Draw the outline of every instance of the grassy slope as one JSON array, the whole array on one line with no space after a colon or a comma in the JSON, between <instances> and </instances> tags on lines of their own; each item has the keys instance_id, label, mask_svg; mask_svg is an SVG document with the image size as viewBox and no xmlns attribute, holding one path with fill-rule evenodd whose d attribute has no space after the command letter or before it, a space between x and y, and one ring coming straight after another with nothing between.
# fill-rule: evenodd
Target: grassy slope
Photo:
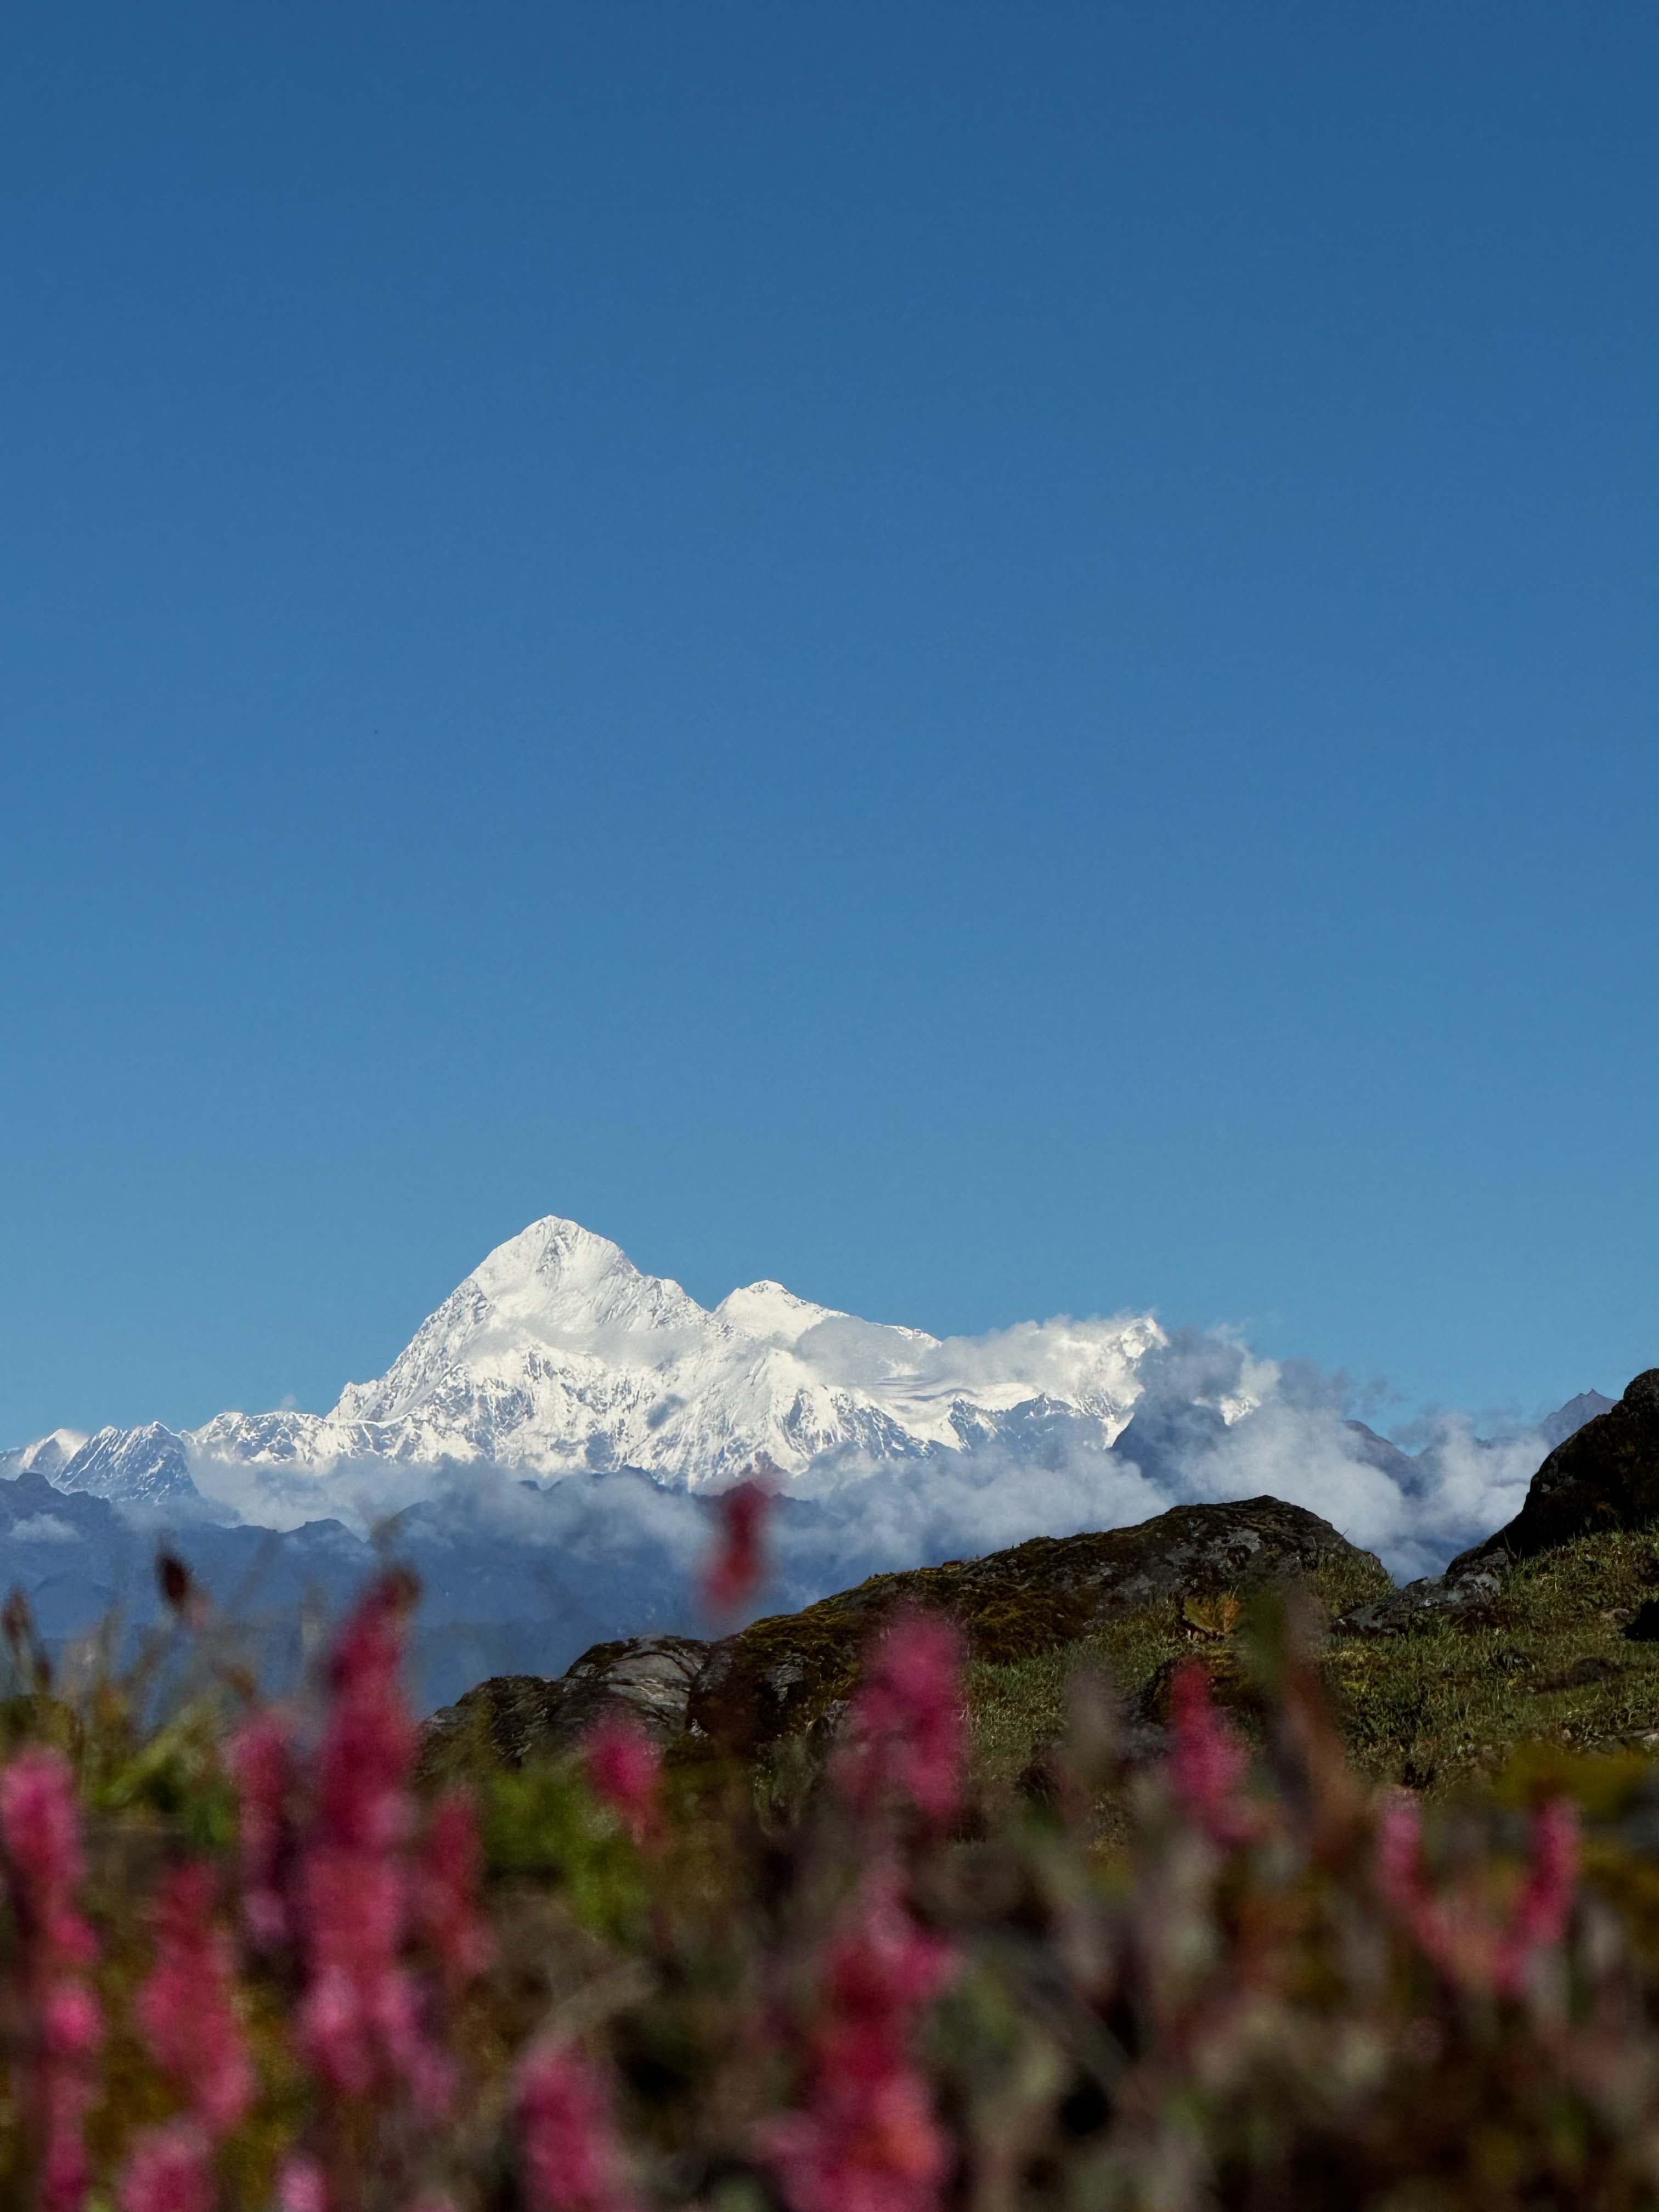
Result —
<instances>
[{"instance_id":1,"label":"grassy slope","mask_svg":"<svg viewBox=\"0 0 1659 2212\"><path fill-rule=\"evenodd\" d=\"M1582 1751L1607 1749L1659 1729L1659 1644L1632 1642L1621 1632L1644 1600L1659 1595L1659 1530L1588 1536L1516 1567L1481 1624L1421 1628L1407 1636L1331 1640L1324 1657L1325 1675L1357 1761L1372 1775L1433 1790L1501 1768L1520 1745L1538 1742ZM1215 1646L1184 1627L1174 1606L1125 1613L1108 1633L1007 1665L976 1664L970 1680L978 1763L988 1781L1009 1782L1029 1760L1032 1747L1061 1729L1066 1677L1082 1662L1101 1666L1132 1702L1163 1662ZM1340 1570L1316 1584L1329 1616L1371 1590L1345 1588Z\"/></svg>"}]
</instances>

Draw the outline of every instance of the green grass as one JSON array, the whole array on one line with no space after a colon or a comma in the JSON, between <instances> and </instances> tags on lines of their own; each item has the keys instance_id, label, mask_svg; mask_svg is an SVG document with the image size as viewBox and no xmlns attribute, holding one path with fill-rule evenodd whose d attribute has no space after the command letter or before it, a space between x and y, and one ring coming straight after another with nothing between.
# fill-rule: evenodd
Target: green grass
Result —
<instances>
[{"instance_id":1,"label":"green grass","mask_svg":"<svg viewBox=\"0 0 1659 2212\"><path fill-rule=\"evenodd\" d=\"M1397 1637L1329 1639L1321 1662L1334 1705L1358 1765L1372 1776L1436 1791L1504 1769L1521 1747L1538 1743L1575 1753L1610 1751L1659 1731L1659 1644L1628 1641L1622 1628L1645 1599L1659 1595L1659 1532L1619 1532L1583 1539L1513 1568L1486 1620L1466 1627L1447 1620ZM976 1664L969 1674L975 1763L988 1783L1007 1784L1064 1723L1067 1677L1082 1663L1101 1668L1132 1705L1160 1665L1174 1658L1224 1648L1192 1632L1172 1605L1125 1613L1107 1633L1010 1665ZM1316 1587L1328 1619L1375 1590L1358 1586L1362 1571L1346 1565Z\"/></svg>"}]
</instances>

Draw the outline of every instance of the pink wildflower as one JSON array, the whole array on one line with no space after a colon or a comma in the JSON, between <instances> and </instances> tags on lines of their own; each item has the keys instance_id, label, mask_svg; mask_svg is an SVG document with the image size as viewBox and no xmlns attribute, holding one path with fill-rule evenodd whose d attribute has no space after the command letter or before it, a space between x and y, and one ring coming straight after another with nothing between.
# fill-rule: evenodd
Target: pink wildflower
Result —
<instances>
[{"instance_id":1,"label":"pink wildflower","mask_svg":"<svg viewBox=\"0 0 1659 2212\"><path fill-rule=\"evenodd\" d=\"M1466 1899L1439 1898L1431 1889L1423 1853L1420 1811L1414 1803L1401 1800L1387 1808L1379 1827L1376 1868L1378 1887L1426 1957L1450 1978L1473 1988L1491 1988L1512 1997L1522 1994L1532 1959L1539 1950L1559 1942L1567 1923L1577 1884L1578 1843L1577 1810L1565 1799L1546 1804L1534 1819L1533 1856L1523 1886L1505 1925L1496 1925Z\"/></svg>"},{"instance_id":2,"label":"pink wildflower","mask_svg":"<svg viewBox=\"0 0 1659 2212\"><path fill-rule=\"evenodd\" d=\"M718 1614L732 1612L759 1587L765 1572L764 1536L773 1495L763 1482L746 1479L720 1495L715 1503L720 1522L720 1546L704 1576L704 1595L709 1609Z\"/></svg>"},{"instance_id":3,"label":"pink wildflower","mask_svg":"<svg viewBox=\"0 0 1659 2212\"><path fill-rule=\"evenodd\" d=\"M78 2212L85 2200L89 2176L82 2127L96 2093L90 2062L102 2036L102 2017L96 1998L82 1978L96 1951L92 1931L76 1910L74 1893L84 1870L71 1771L58 1753L35 1749L21 1753L0 1776L0 1832L17 1932L17 1977L34 2030L27 2101L40 2126L41 2150L37 2199L40 2212Z\"/></svg>"},{"instance_id":4,"label":"pink wildflower","mask_svg":"<svg viewBox=\"0 0 1659 2212\"><path fill-rule=\"evenodd\" d=\"M279 2212L328 2212L328 2190L325 2173L315 2160L301 2153L287 2158L278 2173L275 2195Z\"/></svg>"},{"instance_id":5,"label":"pink wildflower","mask_svg":"<svg viewBox=\"0 0 1659 2212\"><path fill-rule=\"evenodd\" d=\"M410 1790L416 1735L401 1688L404 1626L411 1592L407 1578L389 1574L369 1589L342 1633L331 1664L331 1703L318 1756L318 1803L300 1881L308 1984L299 2012L301 2044L325 2079L344 2094L360 2098L402 2079L424 2104L441 2110L452 2091L452 2069L422 2033L417 1989L400 1955L411 1923L411 1886L404 1850L414 1822Z\"/></svg>"},{"instance_id":6,"label":"pink wildflower","mask_svg":"<svg viewBox=\"0 0 1659 2212\"><path fill-rule=\"evenodd\" d=\"M1207 1673L1199 1662L1190 1662L1177 1669L1170 1686L1171 1740L1169 1758L1170 1781L1176 1798L1186 1815L1217 1844L1227 1847L1248 1841L1256 1830L1255 1816L1239 1796L1247 1765L1246 1753L1212 1705Z\"/></svg>"},{"instance_id":7,"label":"pink wildflower","mask_svg":"<svg viewBox=\"0 0 1659 2212\"><path fill-rule=\"evenodd\" d=\"M1534 1816L1532 1856L1526 1881L1500 1945L1497 1964L1498 1984L1513 1995L1521 1994L1531 1959L1539 1951L1559 1943L1565 1931L1576 1895L1579 1863L1579 1838L1577 1808L1562 1797L1546 1803Z\"/></svg>"},{"instance_id":8,"label":"pink wildflower","mask_svg":"<svg viewBox=\"0 0 1659 2212\"><path fill-rule=\"evenodd\" d=\"M294 1848L291 1802L296 1778L292 1729L283 1717L263 1712L244 1725L230 1745L230 1765L239 1793L243 1916L251 1938L262 1948L274 1948L291 1933L287 1898Z\"/></svg>"},{"instance_id":9,"label":"pink wildflower","mask_svg":"<svg viewBox=\"0 0 1659 2212\"><path fill-rule=\"evenodd\" d=\"M494 1942L478 1905L482 1856L472 1798L458 1790L441 1797L428 1822L415 1878L415 1918L422 1936L437 1956L451 1990L464 1988L488 1969L494 1957Z\"/></svg>"},{"instance_id":10,"label":"pink wildflower","mask_svg":"<svg viewBox=\"0 0 1659 2212\"><path fill-rule=\"evenodd\" d=\"M405 1869L396 1862L319 1844L307 1855L303 1888L309 1981L299 2011L301 2042L325 2079L346 2095L362 2098L401 2077L437 2107L447 2103L449 2066L423 2036L416 1984L400 1960L409 1922L409 1885Z\"/></svg>"},{"instance_id":11,"label":"pink wildflower","mask_svg":"<svg viewBox=\"0 0 1659 2212\"><path fill-rule=\"evenodd\" d=\"M592 2062L569 2044L549 2041L533 2046L519 2065L514 2099L527 2202L533 2212L626 2212L633 2199L625 2184L605 2079Z\"/></svg>"},{"instance_id":12,"label":"pink wildflower","mask_svg":"<svg viewBox=\"0 0 1659 2212\"><path fill-rule=\"evenodd\" d=\"M623 1713L611 1712L604 1716L588 1734L584 1747L587 1778L595 1795L616 1814L635 1843L645 1843L656 1838L660 1826L661 1753L658 1745L639 1723Z\"/></svg>"},{"instance_id":13,"label":"pink wildflower","mask_svg":"<svg viewBox=\"0 0 1659 2212\"><path fill-rule=\"evenodd\" d=\"M408 1787L416 1747L416 1729L401 1688L404 1631L411 1590L406 1577L385 1575L368 1589L339 1638L330 1663L331 1706L318 1758L320 1825L338 1848L384 1852L406 1841L413 1821Z\"/></svg>"},{"instance_id":14,"label":"pink wildflower","mask_svg":"<svg viewBox=\"0 0 1659 2212\"><path fill-rule=\"evenodd\" d=\"M960 1806L965 1742L960 1686L961 1638L953 1625L937 1616L911 1611L895 1619L869 1653L850 1717L848 1740L838 1768L842 1795L854 1809L865 1814L890 1801L909 1799L933 1824L944 1825Z\"/></svg>"},{"instance_id":15,"label":"pink wildflower","mask_svg":"<svg viewBox=\"0 0 1659 2212\"><path fill-rule=\"evenodd\" d=\"M215 2191L210 2152L206 2137L191 2124L182 2121L142 2135L130 2155L119 2184L118 2201L123 2212L211 2212Z\"/></svg>"},{"instance_id":16,"label":"pink wildflower","mask_svg":"<svg viewBox=\"0 0 1659 2212\"><path fill-rule=\"evenodd\" d=\"M234 2000L234 1962L228 1936L214 1920L217 1879L210 1865L198 1862L177 1868L167 1877L156 1908L156 1954L154 1970L136 1999L137 2016L155 2061L184 2088L191 2116L209 2140L219 2140L234 2130L251 2106L255 2082L247 2044Z\"/></svg>"},{"instance_id":17,"label":"pink wildflower","mask_svg":"<svg viewBox=\"0 0 1659 2212\"><path fill-rule=\"evenodd\" d=\"M933 2114L925 2078L908 2063L898 2062L870 2081L823 2081L810 2111L787 2115L766 2133L766 2151L793 2212L933 2212L950 2166L950 2148Z\"/></svg>"},{"instance_id":18,"label":"pink wildflower","mask_svg":"<svg viewBox=\"0 0 1659 2212\"><path fill-rule=\"evenodd\" d=\"M820 1974L820 2011L808 2039L805 2106L767 2128L763 2145L794 2212L933 2212L950 2167L950 2148L933 2114L926 2080L916 2067L911 2050L918 2019L954 1967L951 1947L918 1925L902 1899L896 1869L888 1864L866 1880L851 1923L827 1949Z\"/></svg>"},{"instance_id":19,"label":"pink wildflower","mask_svg":"<svg viewBox=\"0 0 1659 2212\"><path fill-rule=\"evenodd\" d=\"M884 1863L866 1877L851 1923L827 1947L821 1984L833 2021L858 2039L905 2033L913 2017L937 1995L954 1971L954 1953L946 1940L921 1927L908 1907L896 1867Z\"/></svg>"},{"instance_id":20,"label":"pink wildflower","mask_svg":"<svg viewBox=\"0 0 1659 2212\"><path fill-rule=\"evenodd\" d=\"M25 1941L58 1970L89 1963L95 1949L91 1930L75 1908L74 1893L85 1872L72 1774L60 1753L46 1750L27 1750L15 1758L0 1776L0 1833L10 1865L15 1905Z\"/></svg>"}]
</instances>

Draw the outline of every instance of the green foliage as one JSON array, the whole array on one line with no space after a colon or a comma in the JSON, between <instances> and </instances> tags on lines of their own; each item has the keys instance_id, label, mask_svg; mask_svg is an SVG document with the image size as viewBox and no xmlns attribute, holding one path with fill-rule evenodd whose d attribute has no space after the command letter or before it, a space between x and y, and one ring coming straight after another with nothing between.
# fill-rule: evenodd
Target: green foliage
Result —
<instances>
[{"instance_id":1,"label":"green foliage","mask_svg":"<svg viewBox=\"0 0 1659 2212\"><path fill-rule=\"evenodd\" d=\"M497 1881L535 1882L558 1897L580 1924L611 1941L624 1945L636 1939L648 1897L639 1852L609 1813L596 1803L574 1760L540 1762L490 1776L480 1794L481 1831L489 1875Z\"/></svg>"},{"instance_id":2,"label":"green foliage","mask_svg":"<svg viewBox=\"0 0 1659 2212\"><path fill-rule=\"evenodd\" d=\"M1659 1593L1659 1533L1619 1531L1589 1536L1514 1566L1498 1599L1468 1622L1443 1617L1399 1634L1359 1638L1333 1634L1321 1657L1323 1678L1357 1765L1371 1777L1435 1792L1500 1774L1521 1746L1542 1742L1581 1753L1632 1746L1659 1749L1659 1644L1629 1641L1623 1631L1644 1600ZM1005 1666L977 1664L970 1674L975 1753L987 1781L1009 1783L1027 1763L1032 1746L1056 1735L1064 1723L1066 1679L1080 1662L1099 1665L1133 1707L1162 1666L1212 1644L1174 1604L1127 1611L1092 1638ZM1376 1593L1346 1562L1313 1579L1313 1594L1329 1620Z\"/></svg>"}]
</instances>

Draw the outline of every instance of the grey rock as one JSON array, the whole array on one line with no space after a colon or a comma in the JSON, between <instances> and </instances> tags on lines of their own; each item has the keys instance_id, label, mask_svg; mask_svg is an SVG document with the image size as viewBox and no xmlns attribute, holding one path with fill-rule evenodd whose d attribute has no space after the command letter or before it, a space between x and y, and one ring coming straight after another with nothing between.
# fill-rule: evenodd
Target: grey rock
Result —
<instances>
[{"instance_id":1,"label":"grey rock","mask_svg":"<svg viewBox=\"0 0 1659 2212\"><path fill-rule=\"evenodd\" d=\"M562 1676L505 1675L487 1680L432 1716L422 1730L422 1765L430 1774L471 1756L511 1768L574 1750L600 1720L611 1714L625 1716L658 1741L665 1741L683 1731L690 1691L710 1647L698 1638L665 1635L603 1642L585 1651Z\"/></svg>"},{"instance_id":2,"label":"grey rock","mask_svg":"<svg viewBox=\"0 0 1659 2212\"><path fill-rule=\"evenodd\" d=\"M1501 1590L1501 1574L1484 1564L1455 1576L1419 1578L1395 1592L1352 1608L1334 1623L1334 1632L1339 1636L1360 1637L1399 1635L1447 1621L1470 1626L1490 1616L1490 1608Z\"/></svg>"}]
</instances>

